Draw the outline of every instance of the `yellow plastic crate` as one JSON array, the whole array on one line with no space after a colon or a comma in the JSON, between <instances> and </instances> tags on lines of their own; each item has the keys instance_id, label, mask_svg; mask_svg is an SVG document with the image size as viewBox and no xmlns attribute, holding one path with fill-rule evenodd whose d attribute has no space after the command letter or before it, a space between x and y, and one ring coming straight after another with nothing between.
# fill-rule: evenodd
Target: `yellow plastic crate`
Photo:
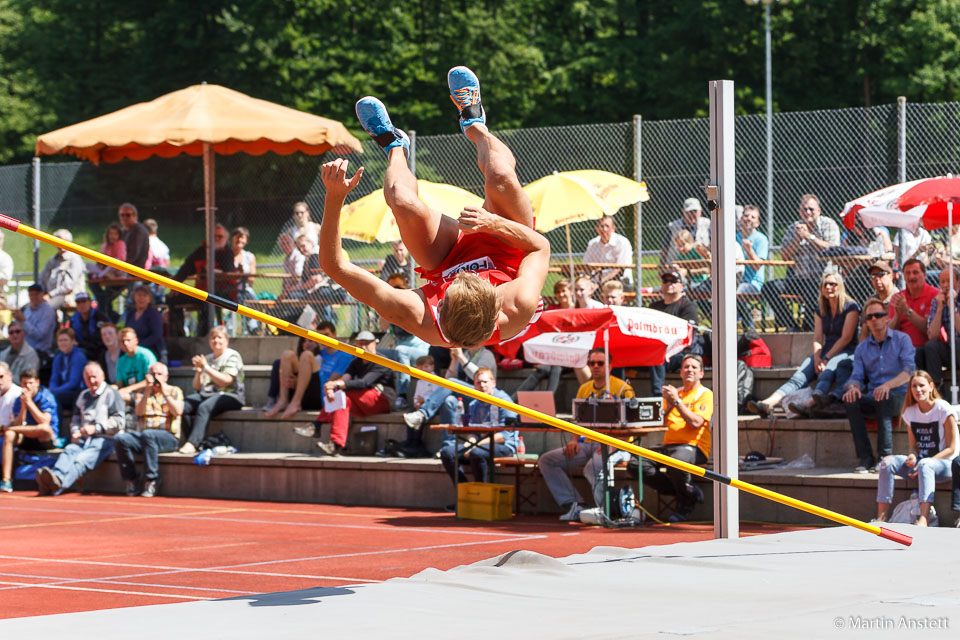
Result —
<instances>
[{"instance_id":1,"label":"yellow plastic crate","mask_svg":"<svg viewBox=\"0 0 960 640\"><path fill-rule=\"evenodd\" d=\"M458 504L457 513L459 518L480 520L484 521L507 520L512 518L512 507L514 499L514 487L510 485L472 482L458 484Z\"/></svg>"}]
</instances>

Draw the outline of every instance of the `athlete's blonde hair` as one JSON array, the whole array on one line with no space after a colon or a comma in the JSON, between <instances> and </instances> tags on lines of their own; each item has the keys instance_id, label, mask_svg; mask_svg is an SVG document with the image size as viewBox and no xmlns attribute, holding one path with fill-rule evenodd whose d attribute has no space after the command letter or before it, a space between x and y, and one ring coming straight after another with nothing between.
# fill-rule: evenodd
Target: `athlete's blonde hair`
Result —
<instances>
[{"instance_id":1,"label":"athlete's blonde hair","mask_svg":"<svg viewBox=\"0 0 960 640\"><path fill-rule=\"evenodd\" d=\"M502 303L496 294L496 289L491 283L472 273L464 271L458 274L446 290L439 313L439 321L443 334L452 344L467 348L483 344L494 332Z\"/></svg>"}]
</instances>

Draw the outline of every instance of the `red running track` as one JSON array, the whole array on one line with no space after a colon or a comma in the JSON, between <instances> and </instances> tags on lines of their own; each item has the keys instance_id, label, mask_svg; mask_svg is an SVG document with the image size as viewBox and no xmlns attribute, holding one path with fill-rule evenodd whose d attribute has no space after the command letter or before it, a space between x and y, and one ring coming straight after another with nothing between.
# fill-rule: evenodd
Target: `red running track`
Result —
<instances>
[{"instance_id":1,"label":"red running track","mask_svg":"<svg viewBox=\"0 0 960 640\"><path fill-rule=\"evenodd\" d=\"M450 513L407 509L174 498L135 498L98 494L69 494L53 498L37 498L33 493L0 494L0 618L7 618L244 596L253 594L379 582L390 578L410 576L428 567L447 569L522 548L557 557L585 552L597 546L637 547L711 539L712 524L660 525L635 529L610 529L560 522L553 516L520 516L510 521L494 523L456 520ZM744 524L743 535L780 532L793 527Z\"/></svg>"}]
</instances>

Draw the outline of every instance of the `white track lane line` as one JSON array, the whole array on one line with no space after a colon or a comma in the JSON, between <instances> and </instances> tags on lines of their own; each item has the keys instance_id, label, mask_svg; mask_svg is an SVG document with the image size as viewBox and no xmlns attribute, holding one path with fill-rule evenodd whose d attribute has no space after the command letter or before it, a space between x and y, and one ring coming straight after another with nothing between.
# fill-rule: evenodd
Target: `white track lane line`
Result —
<instances>
[{"instance_id":1,"label":"white track lane line","mask_svg":"<svg viewBox=\"0 0 960 640\"><path fill-rule=\"evenodd\" d=\"M514 537L518 539L527 539L533 534L514 534L499 532L492 532L470 531L455 529L423 528L406 528L393 526L373 525L357 525L299 522L233 518L222 518L210 516L197 516L166 514L148 514L121 512L50 509L27 507L0 507L0 510L7 510L83 514L93 516L118 516L136 518L155 518L177 520L194 520L237 523L242 523L313 527L320 528L335 528L379 531L445 534L450 535Z\"/></svg>"},{"instance_id":2,"label":"white track lane line","mask_svg":"<svg viewBox=\"0 0 960 640\"><path fill-rule=\"evenodd\" d=\"M196 600L201 601L215 599L208 597L202 597L185 595L165 594L120 590L103 589L78 587L74 586L65 586L57 584L21 584L16 587L2 587L5 589L30 587L37 588L56 589L76 591L107 593L168 598L180 600ZM4 584L17 585L18 583L4 581L0 581L0 584Z\"/></svg>"},{"instance_id":3,"label":"white track lane line","mask_svg":"<svg viewBox=\"0 0 960 640\"><path fill-rule=\"evenodd\" d=\"M197 587L181 585L169 585L153 583L146 583L127 581L112 581L111 579L110 584L170 589L185 589L195 591L210 591L226 593L243 594L255 593L256 592L217 588ZM0 573L0 576L11 578L46 580L52 580L56 582L38 584L65 584L59 576L46 576L12 573ZM106 581L96 579L90 580L80 580L79 582L101 583Z\"/></svg>"}]
</instances>

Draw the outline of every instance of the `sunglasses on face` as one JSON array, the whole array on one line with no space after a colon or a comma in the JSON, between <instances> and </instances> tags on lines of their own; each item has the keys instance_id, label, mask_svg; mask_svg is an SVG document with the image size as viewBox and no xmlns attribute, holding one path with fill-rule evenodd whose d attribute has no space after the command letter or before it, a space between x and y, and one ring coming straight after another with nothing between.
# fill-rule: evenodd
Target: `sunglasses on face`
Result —
<instances>
[{"instance_id":1,"label":"sunglasses on face","mask_svg":"<svg viewBox=\"0 0 960 640\"><path fill-rule=\"evenodd\" d=\"M871 320L889 317L886 312L876 312L878 313L866 314L866 319Z\"/></svg>"},{"instance_id":2,"label":"sunglasses on face","mask_svg":"<svg viewBox=\"0 0 960 640\"><path fill-rule=\"evenodd\" d=\"M132 217L134 214L130 212L124 212L119 214L120 217Z\"/></svg>"},{"instance_id":3,"label":"sunglasses on face","mask_svg":"<svg viewBox=\"0 0 960 640\"><path fill-rule=\"evenodd\" d=\"M661 278L662 283L675 283L679 282L679 279L675 277L671 276L667 276Z\"/></svg>"},{"instance_id":4,"label":"sunglasses on face","mask_svg":"<svg viewBox=\"0 0 960 640\"><path fill-rule=\"evenodd\" d=\"M13 329L8 331L8 335L19 334L23 333L23 331L19 329Z\"/></svg>"},{"instance_id":5,"label":"sunglasses on face","mask_svg":"<svg viewBox=\"0 0 960 640\"><path fill-rule=\"evenodd\" d=\"M839 283L833 282L825 282L821 285L824 287L837 287Z\"/></svg>"},{"instance_id":6,"label":"sunglasses on face","mask_svg":"<svg viewBox=\"0 0 960 640\"><path fill-rule=\"evenodd\" d=\"M588 364L590 366L596 366L601 367L605 366L606 363L603 361L589 361Z\"/></svg>"}]
</instances>

